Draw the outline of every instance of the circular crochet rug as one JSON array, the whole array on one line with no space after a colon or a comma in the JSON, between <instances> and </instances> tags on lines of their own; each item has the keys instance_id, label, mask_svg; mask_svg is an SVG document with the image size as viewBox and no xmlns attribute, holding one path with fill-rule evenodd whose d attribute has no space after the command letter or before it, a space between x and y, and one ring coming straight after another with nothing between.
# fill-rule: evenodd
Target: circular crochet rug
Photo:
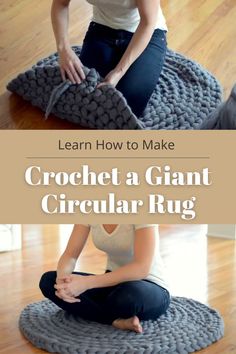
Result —
<instances>
[{"instance_id":1,"label":"circular crochet rug","mask_svg":"<svg viewBox=\"0 0 236 354\"><path fill-rule=\"evenodd\" d=\"M141 354L176 354L178 353L183 354L192 353L208 346L222 337L224 332L224 327L223 320L217 311L212 309L205 305L193 300L180 297L174 297L166 314L161 316L157 321L145 321L142 323L144 332L140 335L133 332L118 330L109 325L105 325L81 319L68 314L59 308L50 301L46 300L28 305L22 312L20 318L19 323L20 329L24 336L37 347L51 352L63 354Z\"/></svg>"},{"instance_id":2,"label":"circular crochet rug","mask_svg":"<svg viewBox=\"0 0 236 354\"><path fill-rule=\"evenodd\" d=\"M58 55L54 54L41 60L29 70L19 75L7 85L8 90L16 93L44 111L47 118L51 112L61 118L86 127L100 129L116 129L177 130L200 129L202 123L208 121L209 114L221 103L222 94L220 85L214 76L197 63L177 53L168 49L163 70L158 83L141 117L135 116L121 92L109 85L104 86L98 90L97 85L101 80L100 75L93 69L84 68L87 78L79 85L74 85L68 81L62 82L58 61ZM76 54L80 56L81 46L72 47Z\"/></svg>"}]
</instances>

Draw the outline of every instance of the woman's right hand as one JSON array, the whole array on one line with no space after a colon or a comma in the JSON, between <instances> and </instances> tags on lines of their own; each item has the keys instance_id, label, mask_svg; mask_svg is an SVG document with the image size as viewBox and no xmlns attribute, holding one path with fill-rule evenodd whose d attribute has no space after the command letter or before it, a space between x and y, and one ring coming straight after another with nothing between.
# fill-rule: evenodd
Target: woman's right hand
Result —
<instances>
[{"instance_id":1,"label":"woman's right hand","mask_svg":"<svg viewBox=\"0 0 236 354\"><path fill-rule=\"evenodd\" d=\"M80 60L70 46L67 48L63 48L63 49L59 51L59 62L61 74L61 75L64 82L67 78L74 84L79 84L85 79L85 75L83 70L81 61Z\"/></svg>"}]
</instances>

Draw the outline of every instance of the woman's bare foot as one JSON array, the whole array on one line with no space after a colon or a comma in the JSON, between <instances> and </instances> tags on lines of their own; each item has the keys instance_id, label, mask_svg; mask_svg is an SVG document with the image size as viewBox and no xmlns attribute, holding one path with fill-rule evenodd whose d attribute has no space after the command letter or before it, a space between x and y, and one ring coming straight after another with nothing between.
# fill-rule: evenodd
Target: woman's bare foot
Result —
<instances>
[{"instance_id":1,"label":"woman's bare foot","mask_svg":"<svg viewBox=\"0 0 236 354\"><path fill-rule=\"evenodd\" d=\"M123 330L130 330L138 333L142 333L143 330L138 317L137 316L133 316L133 317L126 319L117 319L114 321L113 321L112 325L117 328Z\"/></svg>"}]
</instances>

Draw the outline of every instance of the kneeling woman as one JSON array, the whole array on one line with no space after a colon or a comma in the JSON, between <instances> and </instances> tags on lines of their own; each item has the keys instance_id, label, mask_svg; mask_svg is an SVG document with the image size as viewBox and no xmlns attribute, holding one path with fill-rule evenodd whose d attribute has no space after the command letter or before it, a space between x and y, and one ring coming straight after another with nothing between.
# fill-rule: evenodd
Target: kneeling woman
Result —
<instances>
[{"instance_id":1,"label":"kneeling woman","mask_svg":"<svg viewBox=\"0 0 236 354\"><path fill-rule=\"evenodd\" d=\"M73 83L79 84L85 78L82 67L84 65L90 68L95 68L104 79L104 84L109 84L117 87L117 89L123 93L134 113L139 117L145 108L152 93L158 81L163 67L166 51L166 34L167 28L160 4L160 0L86 0L93 5L93 18L90 24L83 43L80 60L75 54L71 48L68 37L68 8L71 0L53 0L52 11L52 22L56 40L60 61L60 66L63 80L67 78Z\"/></svg>"},{"instance_id":2,"label":"kneeling woman","mask_svg":"<svg viewBox=\"0 0 236 354\"><path fill-rule=\"evenodd\" d=\"M43 294L61 308L66 311L86 319L112 325L122 330L132 330L139 333L143 332L140 320L154 320L167 311L170 301L170 296L163 278L163 272L159 249L158 225L103 224L87 225L79 224L74 227L65 251L59 260L57 271L51 271L44 274L40 281L40 287ZM95 246L107 254L107 260L106 273L99 275L73 272L78 258L86 242L90 231L92 235Z\"/></svg>"}]
</instances>

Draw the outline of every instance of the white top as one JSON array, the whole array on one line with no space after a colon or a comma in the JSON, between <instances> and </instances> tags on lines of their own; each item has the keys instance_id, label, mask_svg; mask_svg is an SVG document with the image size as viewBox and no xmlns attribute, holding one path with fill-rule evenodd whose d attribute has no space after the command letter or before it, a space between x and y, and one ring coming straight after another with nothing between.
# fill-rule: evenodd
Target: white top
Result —
<instances>
[{"instance_id":1,"label":"white top","mask_svg":"<svg viewBox=\"0 0 236 354\"><path fill-rule=\"evenodd\" d=\"M108 256L106 269L112 271L118 268L131 262L133 258L134 254L134 243L135 231L139 229L144 228L154 227L156 240L155 245L155 250L153 259L149 274L146 279L158 284L164 288L169 289L164 279L164 272L162 260L160 255L159 246L159 232L157 224L119 224L112 233L108 233L105 229L102 224L94 224L90 225L84 225L90 227L90 229L95 246L99 249L105 252Z\"/></svg>"},{"instance_id":2,"label":"white top","mask_svg":"<svg viewBox=\"0 0 236 354\"><path fill-rule=\"evenodd\" d=\"M140 21L139 11L136 4L136 0L87 0L87 2L93 5L93 21L100 24L116 29L126 30L134 33L136 30ZM160 5L158 12L158 17L155 29L159 28L163 30L167 30L166 22Z\"/></svg>"}]
</instances>

